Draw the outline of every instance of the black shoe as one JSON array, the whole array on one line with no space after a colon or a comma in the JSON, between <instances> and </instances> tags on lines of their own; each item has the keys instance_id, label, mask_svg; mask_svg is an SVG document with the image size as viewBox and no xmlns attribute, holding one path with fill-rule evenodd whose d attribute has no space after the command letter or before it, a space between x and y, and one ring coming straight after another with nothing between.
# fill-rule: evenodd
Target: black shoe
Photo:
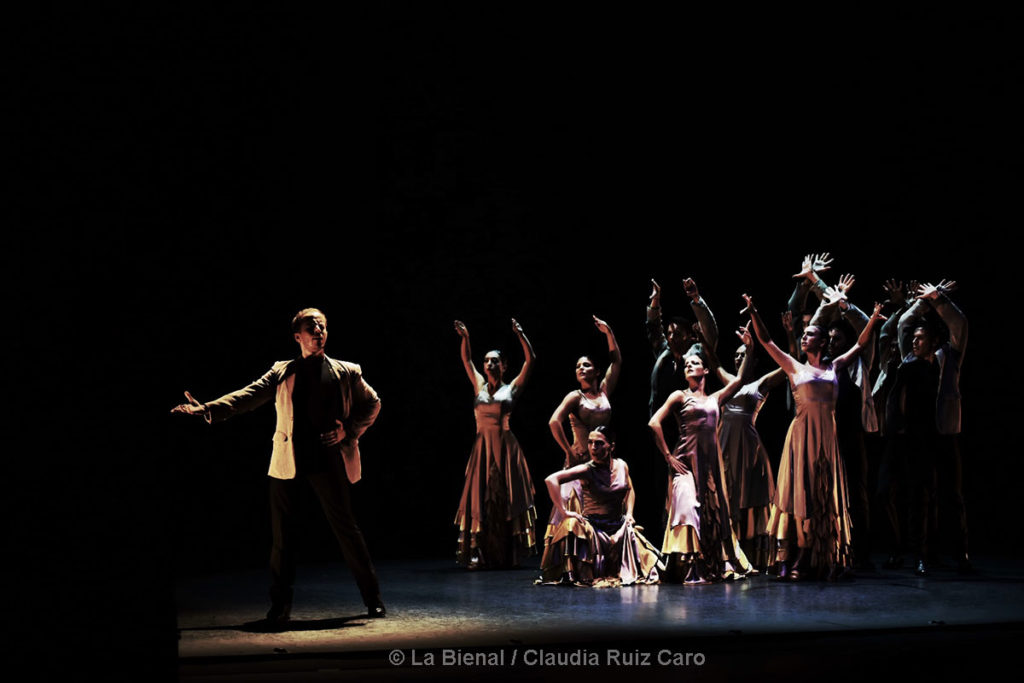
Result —
<instances>
[{"instance_id":1,"label":"black shoe","mask_svg":"<svg viewBox=\"0 0 1024 683\"><path fill-rule=\"evenodd\" d=\"M260 626L268 631L279 631L286 630L290 622L291 603L274 603L268 611L265 620Z\"/></svg>"},{"instance_id":2,"label":"black shoe","mask_svg":"<svg viewBox=\"0 0 1024 683\"><path fill-rule=\"evenodd\" d=\"M923 577L929 575L928 569L924 560L918 560L914 572L917 576Z\"/></svg>"},{"instance_id":3,"label":"black shoe","mask_svg":"<svg viewBox=\"0 0 1024 683\"><path fill-rule=\"evenodd\" d=\"M386 609L382 602L378 602L374 605L368 606L367 610L367 614L368 618L386 618Z\"/></svg>"}]
</instances>

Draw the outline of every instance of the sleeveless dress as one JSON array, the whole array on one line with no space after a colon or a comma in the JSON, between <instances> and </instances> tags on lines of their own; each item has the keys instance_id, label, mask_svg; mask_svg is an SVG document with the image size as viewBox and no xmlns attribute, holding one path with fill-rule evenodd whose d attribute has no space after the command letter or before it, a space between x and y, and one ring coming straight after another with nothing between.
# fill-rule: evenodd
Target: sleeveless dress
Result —
<instances>
[{"instance_id":1,"label":"sleeveless dress","mask_svg":"<svg viewBox=\"0 0 1024 683\"><path fill-rule=\"evenodd\" d=\"M768 455L755 426L757 416L766 398L760 389L761 380L744 385L728 402L722 406L719 430L719 441L725 473L731 517L738 524L745 523L748 509L755 509L756 534L764 533L768 518L768 512L775 494L775 483Z\"/></svg>"},{"instance_id":2,"label":"sleeveless dress","mask_svg":"<svg viewBox=\"0 0 1024 683\"><path fill-rule=\"evenodd\" d=\"M571 573L578 583L591 585L624 585L658 583L658 567L660 559L653 547L632 524L624 527L623 508L629 485L625 463L619 459L612 459L610 469L591 461L586 474L575 481L580 483L582 510L586 522L567 516L558 524L547 544L541 562L542 576L538 584L558 584L566 573ZM611 538L622 530L621 537L615 541Z\"/></svg>"},{"instance_id":3,"label":"sleeveless dress","mask_svg":"<svg viewBox=\"0 0 1024 683\"><path fill-rule=\"evenodd\" d=\"M663 554L679 553L685 556L699 553L704 576L712 580L720 578L726 573L725 562L730 560L743 572L750 568L734 536L730 522L729 506L717 436L719 410L717 399L711 396L697 396L685 391L685 398L678 403L675 414L680 436L672 455L667 501L667 524L662 549Z\"/></svg>"},{"instance_id":4,"label":"sleeveless dress","mask_svg":"<svg viewBox=\"0 0 1024 683\"><path fill-rule=\"evenodd\" d=\"M795 538L794 524L808 523L811 546L811 566L820 570L852 566L850 549L851 531L845 470L838 451L834 416L838 385L833 365L819 374L802 364L790 377L796 412L787 434L778 474L777 487L768 528L769 533L779 540Z\"/></svg>"},{"instance_id":5,"label":"sleeveless dress","mask_svg":"<svg viewBox=\"0 0 1024 683\"><path fill-rule=\"evenodd\" d=\"M611 407L607 395L604 391L595 399L588 398L581 390L576 390L579 395L578 413L570 413L568 418L573 437L572 455L567 457L563 465L564 470L590 461L588 442L590 432L597 427L609 424L611 417ZM561 485L561 495L567 509L576 512L582 512L581 502L582 496L580 479ZM558 509L553 509L545 538L549 538L555 527L562 521Z\"/></svg>"},{"instance_id":6,"label":"sleeveless dress","mask_svg":"<svg viewBox=\"0 0 1024 683\"><path fill-rule=\"evenodd\" d=\"M513 401L510 385L502 385L492 396L485 387L475 397L474 408L477 431L475 443L466 468L466 478L455 520L460 532L456 557L460 563L470 564L475 550L481 567L504 567L517 565L520 559L535 552L535 527L534 489L527 464L519 443L509 429L509 419Z\"/></svg>"}]
</instances>

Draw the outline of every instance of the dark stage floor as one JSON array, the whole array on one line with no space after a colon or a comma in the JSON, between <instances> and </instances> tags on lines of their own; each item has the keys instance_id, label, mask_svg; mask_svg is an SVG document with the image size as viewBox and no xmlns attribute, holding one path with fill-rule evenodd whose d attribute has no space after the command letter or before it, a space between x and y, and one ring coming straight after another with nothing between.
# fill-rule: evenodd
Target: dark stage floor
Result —
<instances>
[{"instance_id":1,"label":"dark stage floor","mask_svg":"<svg viewBox=\"0 0 1024 683\"><path fill-rule=\"evenodd\" d=\"M394 678L461 680L516 678L563 679L568 672L601 678L610 674L641 675L646 679L725 680L756 671L762 679L818 671L830 678L877 678L880 673L978 673L1012 660L1024 629L1024 571L1017 560L977 557L978 574L965 577L941 568L924 580L906 569L863 575L850 584L784 584L760 577L729 584L702 586L663 585L599 589L533 586L537 565L517 570L470 573L443 559L379 563L378 568L390 616L383 620L366 620L355 586L343 564L300 567L291 631L260 633L251 624L265 612L266 570L191 578L178 583L179 673L182 680L386 680Z\"/></svg>"}]
</instances>

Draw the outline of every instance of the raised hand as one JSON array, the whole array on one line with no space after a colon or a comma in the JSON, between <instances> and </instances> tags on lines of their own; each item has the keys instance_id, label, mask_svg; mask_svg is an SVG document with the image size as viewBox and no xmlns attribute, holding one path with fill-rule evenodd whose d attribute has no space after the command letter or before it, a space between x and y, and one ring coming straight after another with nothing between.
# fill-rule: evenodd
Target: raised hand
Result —
<instances>
[{"instance_id":1,"label":"raised hand","mask_svg":"<svg viewBox=\"0 0 1024 683\"><path fill-rule=\"evenodd\" d=\"M468 339L469 335L468 330L466 326L462 321L457 320L453 322L455 330L460 337Z\"/></svg>"},{"instance_id":2,"label":"raised hand","mask_svg":"<svg viewBox=\"0 0 1024 683\"><path fill-rule=\"evenodd\" d=\"M936 300L940 292L940 291L937 285L933 285L930 283L924 283L919 285L915 293L915 298L919 299Z\"/></svg>"},{"instance_id":3,"label":"raised hand","mask_svg":"<svg viewBox=\"0 0 1024 683\"><path fill-rule=\"evenodd\" d=\"M752 297L744 293L742 297L745 303L745 308L740 311L740 315L743 315L750 311L754 310L754 306Z\"/></svg>"},{"instance_id":4,"label":"raised hand","mask_svg":"<svg viewBox=\"0 0 1024 683\"><path fill-rule=\"evenodd\" d=\"M807 254L804 258L802 265L801 271L793 276L795 279L800 277L809 278L812 273L819 273L829 270L832 259L828 257L830 253L826 252L821 254Z\"/></svg>"},{"instance_id":5,"label":"raised hand","mask_svg":"<svg viewBox=\"0 0 1024 683\"><path fill-rule=\"evenodd\" d=\"M933 300L937 299L940 293L947 293L953 291L957 286L955 281L942 279L937 285L926 283L919 285L916 291L916 298Z\"/></svg>"},{"instance_id":6,"label":"raised hand","mask_svg":"<svg viewBox=\"0 0 1024 683\"><path fill-rule=\"evenodd\" d=\"M650 302L649 307L652 308L658 308L660 304L660 297L661 289L657 282L652 278L651 280L652 290L649 298Z\"/></svg>"},{"instance_id":7,"label":"raised hand","mask_svg":"<svg viewBox=\"0 0 1024 683\"><path fill-rule=\"evenodd\" d=\"M836 287L844 296L847 296L849 290L855 282L855 277L851 274L845 274L840 277Z\"/></svg>"},{"instance_id":8,"label":"raised hand","mask_svg":"<svg viewBox=\"0 0 1024 683\"><path fill-rule=\"evenodd\" d=\"M685 278L682 283L685 294L695 301L700 297L696 282L691 278Z\"/></svg>"},{"instance_id":9,"label":"raised hand","mask_svg":"<svg viewBox=\"0 0 1024 683\"><path fill-rule=\"evenodd\" d=\"M512 327L513 331L517 336L522 337L524 333L522 326L517 322L515 318L511 318Z\"/></svg>"},{"instance_id":10,"label":"raised hand","mask_svg":"<svg viewBox=\"0 0 1024 683\"><path fill-rule=\"evenodd\" d=\"M887 303L899 308L903 306L906 300L906 294L903 288L902 282L894 279L888 279L883 285L883 289L888 295Z\"/></svg>"},{"instance_id":11,"label":"raised hand","mask_svg":"<svg viewBox=\"0 0 1024 683\"><path fill-rule=\"evenodd\" d=\"M781 314L783 328L788 332L794 332L793 318L792 311L787 310Z\"/></svg>"},{"instance_id":12,"label":"raised hand","mask_svg":"<svg viewBox=\"0 0 1024 683\"><path fill-rule=\"evenodd\" d=\"M884 306L884 302L875 302L873 310L870 318L879 320L883 321L887 320L887 317L881 314L881 312Z\"/></svg>"},{"instance_id":13,"label":"raised hand","mask_svg":"<svg viewBox=\"0 0 1024 683\"><path fill-rule=\"evenodd\" d=\"M184 395L188 403L178 405L171 409L171 413L190 415L204 415L206 412L206 408L200 403L187 391L185 391Z\"/></svg>"},{"instance_id":14,"label":"raised hand","mask_svg":"<svg viewBox=\"0 0 1024 683\"><path fill-rule=\"evenodd\" d=\"M609 325L604 321L600 319L595 315L593 315L593 320L596 327L599 331L607 335L609 333L610 329Z\"/></svg>"},{"instance_id":15,"label":"raised hand","mask_svg":"<svg viewBox=\"0 0 1024 683\"><path fill-rule=\"evenodd\" d=\"M823 299L826 304L833 304L838 303L846 299L845 293L834 287L828 286L823 295Z\"/></svg>"},{"instance_id":16,"label":"raised hand","mask_svg":"<svg viewBox=\"0 0 1024 683\"><path fill-rule=\"evenodd\" d=\"M825 252L819 255L813 255L813 262L812 267L815 272L823 272L829 270L833 259L830 258L830 252Z\"/></svg>"},{"instance_id":17,"label":"raised hand","mask_svg":"<svg viewBox=\"0 0 1024 683\"><path fill-rule=\"evenodd\" d=\"M745 325L740 327L736 332L737 336L743 344L749 348L753 345L753 337L750 331L750 321Z\"/></svg>"}]
</instances>

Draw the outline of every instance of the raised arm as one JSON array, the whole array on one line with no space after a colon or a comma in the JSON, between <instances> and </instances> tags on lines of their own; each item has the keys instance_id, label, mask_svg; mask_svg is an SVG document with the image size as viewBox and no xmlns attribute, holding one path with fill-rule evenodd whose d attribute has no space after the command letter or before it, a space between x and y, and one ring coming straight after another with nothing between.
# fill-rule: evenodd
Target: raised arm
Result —
<instances>
[{"instance_id":1,"label":"raised arm","mask_svg":"<svg viewBox=\"0 0 1024 683\"><path fill-rule=\"evenodd\" d=\"M914 331L929 309L928 300L918 297L903 313L900 317L898 324L898 339L901 358L906 358L912 351L912 343ZM911 289L912 293L917 290Z\"/></svg>"},{"instance_id":2,"label":"raised arm","mask_svg":"<svg viewBox=\"0 0 1024 683\"><path fill-rule=\"evenodd\" d=\"M717 401L720 406L724 404L735 395L747 380L752 364L751 358L754 350L753 343L753 338L749 330L750 323L736 331L736 333L742 343L747 346L747 350L738 372L738 376L733 377L723 388L712 395Z\"/></svg>"},{"instance_id":3,"label":"raised arm","mask_svg":"<svg viewBox=\"0 0 1024 683\"><path fill-rule=\"evenodd\" d=\"M474 388L474 395L480 391L486 380L483 376L476 368L472 361L469 334L468 329L463 322L456 320L454 323L455 330L461 339L460 348L460 353L465 370Z\"/></svg>"},{"instance_id":4,"label":"raised arm","mask_svg":"<svg viewBox=\"0 0 1024 683\"><path fill-rule=\"evenodd\" d=\"M951 347L962 353L966 348L968 326L966 317L958 307L948 298L947 293L956 288L956 282L943 280L937 285L925 284L920 286L918 290L918 298L927 300L937 312L949 331Z\"/></svg>"},{"instance_id":5,"label":"raised arm","mask_svg":"<svg viewBox=\"0 0 1024 683\"><path fill-rule=\"evenodd\" d=\"M796 360L777 346L772 340L750 296L744 294L743 298L747 305L745 311L749 312L754 332L757 338L769 355L783 370L787 375L791 375L795 371L798 364Z\"/></svg>"},{"instance_id":6,"label":"raised arm","mask_svg":"<svg viewBox=\"0 0 1024 683\"><path fill-rule=\"evenodd\" d=\"M595 325L599 331L605 334L608 344L608 349L610 364L601 383L601 389L610 396L616 386L621 369L621 354L614 333L608 324L596 316L593 316Z\"/></svg>"},{"instance_id":7,"label":"raised arm","mask_svg":"<svg viewBox=\"0 0 1024 683\"><path fill-rule=\"evenodd\" d=\"M716 349L719 338L719 331L713 315L706 303L700 295L696 284L692 278L686 278L683 282L684 291L691 300L691 305L703 338L712 349Z\"/></svg>"},{"instance_id":8,"label":"raised arm","mask_svg":"<svg viewBox=\"0 0 1024 683\"><path fill-rule=\"evenodd\" d=\"M892 305L894 309L879 330L878 343L879 367L883 369L888 367L891 361L892 351L894 337L898 332L898 323L907 307L906 296L901 282L891 278L882 285L889 298L886 303ZM896 354L899 353L897 344Z\"/></svg>"},{"instance_id":9,"label":"raised arm","mask_svg":"<svg viewBox=\"0 0 1024 683\"><path fill-rule=\"evenodd\" d=\"M573 454L572 446L564 430L564 423L569 414L578 408L580 392L574 391L566 395L552 415L549 421L549 428L555 440L566 455L566 462L570 461Z\"/></svg>"},{"instance_id":10,"label":"raised arm","mask_svg":"<svg viewBox=\"0 0 1024 683\"><path fill-rule=\"evenodd\" d=\"M656 360L668 347L661 318L660 296L661 290L657 282L651 279L652 288L647 309L646 328L648 339Z\"/></svg>"},{"instance_id":11,"label":"raised arm","mask_svg":"<svg viewBox=\"0 0 1024 683\"><path fill-rule=\"evenodd\" d=\"M795 358L799 357L799 346L797 338L795 319L791 310L783 311L781 318L783 327L785 331L789 355Z\"/></svg>"},{"instance_id":12,"label":"raised arm","mask_svg":"<svg viewBox=\"0 0 1024 683\"><path fill-rule=\"evenodd\" d=\"M874 327L880 320L884 321L885 317L881 315L882 303L876 302L874 306L873 311L866 324L861 331L856 343L844 353L837 358L833 360L833 364L836 369L840 369L845 367L851 363L864 347L871 343L871 339Z\"/></svg>"},{"instance_id":13,"label":"raised arm","mask_svg":"<svg viewBox=\"0 0 1024 683\"><path fill-rule=\"evenodd\" d=\"M510 386L513 395L517 394L525 384L531 372L536 356L532 346L526 336L521 325L514 318L511 320L513 330L520 342L524 353L524 363L520 372L512 382Z\"/></svg>"}]
</instances>

